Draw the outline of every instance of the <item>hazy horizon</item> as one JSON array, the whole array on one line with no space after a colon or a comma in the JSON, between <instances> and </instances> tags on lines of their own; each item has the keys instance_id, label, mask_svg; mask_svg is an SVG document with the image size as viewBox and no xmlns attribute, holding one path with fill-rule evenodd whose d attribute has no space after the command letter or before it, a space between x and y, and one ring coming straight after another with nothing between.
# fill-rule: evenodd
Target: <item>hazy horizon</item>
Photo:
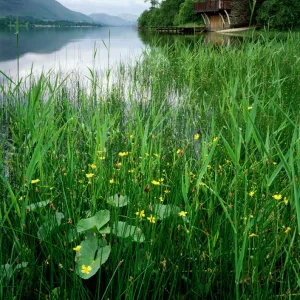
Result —
<instances>
[{"instance_id":1,"label":"hazy horizon","mask_svg":"<svg viewBox=\"0 0 300 300\"><path fill-rule=\"evenodd\" d=\"M149 3L144 3L144 0L122 0L124 1L116 0L56 0L66 7L72 10L83 13L88 15L94 13L105 13L111 15L118 15L124 13L129 14L140 15L145 9L149 8Z\"/></svg>"}]
</instances>

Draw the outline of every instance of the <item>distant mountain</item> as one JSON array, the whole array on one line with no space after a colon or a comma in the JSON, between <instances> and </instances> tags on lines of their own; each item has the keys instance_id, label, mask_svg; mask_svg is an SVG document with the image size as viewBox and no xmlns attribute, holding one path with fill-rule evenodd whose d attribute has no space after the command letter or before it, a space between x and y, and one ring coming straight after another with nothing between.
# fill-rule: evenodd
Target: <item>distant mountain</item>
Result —
<instances>
[{"instance_id":1,"label":"distant mountain","mask_svg":"<svg viewBox=\"0 0 300 300\"><path fill-rule=\"evenodd\" d=\"M124 14L120 14L117 16L127 21L132 22L132 23L137 22L137 21L139 17L138 15L130 14L122 13Z\"/></svg>"},{"instance_id":2,"label":"distant mountain","mask_svg":"<svg viewBox=\"0 0 300 300\"><path fill-rule=\"evenodd\" d=\"M136 21L132 21L124 19L118 16L112 16L107 14L101 13L95 13L88 16L93 19L94 23L95 22L102 25L107 26L134 26L136 25Z\"/></svg>"},{"instance_id":3,"label":"distant mountain","mask_svg":"<svg viewBox=\"0 0 300 300\"><path fill-rule=\"evenodd\" d=\"M51 21L64 20L75 22L88 22L92 23L93 21L91 18L81 13L70 10L55 0L0 0L0 16L28 16L33 17L39 19Z\"/></svg>"}]
</instances>

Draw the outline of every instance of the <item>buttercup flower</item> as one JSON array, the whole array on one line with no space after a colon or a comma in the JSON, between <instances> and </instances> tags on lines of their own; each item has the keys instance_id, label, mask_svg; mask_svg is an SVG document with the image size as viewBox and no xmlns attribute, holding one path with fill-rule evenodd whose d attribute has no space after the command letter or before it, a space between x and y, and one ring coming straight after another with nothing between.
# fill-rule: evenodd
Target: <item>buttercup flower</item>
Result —
<instances>
[{"instance_id":1,"label":"buttercup flower","mask_svg":"<svg viewBox=\"0 0 300 300\"><path fill-rule=\"evenodd\" d=\"M156 221L155 217L152 216L152 214L149 215L151 216L146 218L148 219L150 223L155 223Z\"/></svg>"},{"instance_id":2,"label":"buttercup flower","mask_svg":"<svg viewBox=\"0 0 300 300\"><path fill-rule=\"evenodd\" d=\"M98 167L94 164L90 164L92 165L88 165L93 169L96 169Z\"/></svg>"},{"instance_id":3,"label":"buttercup flower","mask_svg":"<svg viewBox=\"0 0 300 300\"><path fill-rule=\"evenodd\" d=\"M249 238L256 237L257 237L257 234L253 233L249 235Z\"/></svg>"},{"instance_id":4,"label":"buttercup flower","mask_svg":"<svg viewBox=\"0 0 300 300\"><path fill-rule=\"evenodd\" d=\"M254 191L250 191L249 194L250 197L253 197L255 193Z\"/></svg>"},{"instance_id":5,"label":"buttercup flower","mask_svg":"<svg viewBox=\"0 0 300 300\"><path fill-rule=\"evenodd\" d=\"M77 252L82 248L82 247L83 246L79 245L74 248L72 249Z\"/></svg>"},{"instance_id":6,"label":"buttercup flower","mask_svg":"<svg viewBox=\"0 0 300 300\"><path fill-rule=\"evenodd\" d=\"M152 180L151 184L152 183L154 185L160 185L160 182L158 181Z\"/></svg>"},{"instance_id":7,"label":"buttercup flower","mask_svg":"<svg viewBox=\"0 0 300 300\"><path fill-rule=\"evenodd\" d=\"M187 213L188 212L182 211L179 213L179 216L184 217L186 217Z\"/></svg>"},{"instance_id":8,"label":"buttercup flower","mask_svg":"<svg viewBox=\"0 0 300 300\"><path fill-rule=\"evenodd\" d=\"M248 109L249 111L252 110L252 106L249 106Z\"/></svg>"},{"instance_id":9,"label":"buttercup flower","mask_svg":"<svg viewBox=\"0 0 300 300\"><path fill-rule=\"evenodd\" d=\"M92 268L93 267L89 266L82 265L81 273L82 272L84 274L88 274L86 275L90 274L90 273L92 269Z\"/></svg>"},{"instance_id":10,"label":"buttercup flower","mask_svg":"<svg viewBox=\"0 0 300 300\"><path fill-rule=\"evenodd\" d=\"M144 216L145 218L145 214L144 210L140 210L142 211L136 211L138 212L134 213L142 219Z\"/></svg>"},{"instance_id":11,"label":"buttercup flower","mask_svg":"<svg viewBox=\"0 0 300 300\"><path fill-rule=\"evenodd\" d=\"M271 197L276 200L281 200L282 199L282 195L280 194L276 194Z\"/></svg>"},{"instance_id":12,"label":"buttercup flower","mask_svg":"<svg viewBox=\"0 0 300 300\"><path fill-rule=\"evenodd\" d=\"M86 174L86 178L91 178L95 175L92 173L88 173L90 174Z\"/></svg>"},{"instance_id":13,"label":"buttercup flower","mask_svg":"<svg viewBox=\"0 0 300 300\"><path fill-rule=\"evenodd\" d=\"M114 179L110 179L109 182L110 184L114 184L115 183Z\"/></svg>"},{"instance_id":14,"label":"buttercup flower","mask_svg":"<svg viewBox=\"0 0 300 300\"><path fill-rule=\"evenodd\" d=\"M289 202L287 198L285 196L283 201L285 205L288 205L288 201Z\"/></svg>"},{"instance_id":15,"label":"buttercup flower","mask_svg":"<svg viewBox=\"0 0 300 300\"><path fill-rule=\"evenodd\" d=\"M129 152L120 152L119 155L121 157L128 156Z\"/></svg>"},{"instance_id":16,"label":"buttercup flower","mask_svg":"<svg viewBox=\"0 0 300 300\"><path fill-rule=\"evenodd\" d=\"M35 184L40 182L40 180L38 179L34 180L31 180L31 184Z\"/></svg>"},{"instance_id":17,"label":"buttercup flower","mask_svg":"<svg viewBox=\"0 0 300 300\"><path fill-rule=\"evenodd\" d=\"M218 137L215 137L213 140L213 142L217 142L218 141Z\"/></svg>"},{"instance_id":18,"label":"buttercup flower","mask_svg":"<svg viewBox=\"0 0 300 300\"><path fill-rule=\"evenodd\" d=\"M200 138L200 134L195 134L194 136L194 140L198 140Z\"/></svg>"}]
</instances>

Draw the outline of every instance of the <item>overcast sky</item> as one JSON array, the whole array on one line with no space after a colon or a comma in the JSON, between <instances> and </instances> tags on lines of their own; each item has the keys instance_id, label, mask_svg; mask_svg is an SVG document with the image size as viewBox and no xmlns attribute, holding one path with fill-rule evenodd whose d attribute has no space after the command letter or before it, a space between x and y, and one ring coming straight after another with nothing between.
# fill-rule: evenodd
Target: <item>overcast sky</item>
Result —
<instances>
[{"instance_id":1,"label":"overcast sky","mask_svg":"<svg viewBox=\"0 0 300 300\"><path fill-rule=\"evenodd\" d=\"M106 13L112 15L118 15L122 13L127 13L139 15L146 9L149 8L149 3L144 3L144 0L56 0L68 8L73 10L87 14L96 13Z\"/></svg>"}]
</instances>

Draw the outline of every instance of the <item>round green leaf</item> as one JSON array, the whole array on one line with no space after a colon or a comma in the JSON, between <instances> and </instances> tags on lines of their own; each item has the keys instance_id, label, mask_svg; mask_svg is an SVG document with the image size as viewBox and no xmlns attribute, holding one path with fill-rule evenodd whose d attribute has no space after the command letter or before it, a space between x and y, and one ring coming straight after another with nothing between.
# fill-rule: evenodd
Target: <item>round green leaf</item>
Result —
<instances>
[{"instance_id":1,"label":"round green leaf","mask_svg":"<svg viewBox=\"0 0 300 300\"><path fill-rule=\"evenodd\" d=\"M101 266L103 264L106 262L110 254L111 250L110 246L103 246L103 243L96 237L87 239L80 244L81 248L76 254L76 272L80 277L84 279L88 279L95 275Z\"/></svg>"},{"instance_id":2,"label":"round green leaf","mask_svg":"<svg viewBox=\"0 0 300 300\"><path fill-rule=\"evenodd\" d=\"M144 234L142 233L141 229L135 226L130 225L125 222L120 221L115 224L114 224L112 229L112 233L121 238L128 238L136 242L144 242L145 238Z\"/></svg>"},{"instance_id":3,"label":"round green leaf","mask_svg":"<svg viewBox=\"0 0 300 300\"><path fill-rule=\"evenodd\" d=\"M112 196L108 198L107 203L115 207L123 207L127 205L128 205L129 201L128 197L126 196L124 196L116 194L117 195Z\"/></svg>"},{"instance_id":4,"label":"round green leaf","mask_svg":"<svg viewBox=\"0 0 300 300\"><path fill-rule=\"evenodd\" d=\"M77 232L79 233L84 232L90 230L98 230L108 223L110 219L110 212L107 210L101 210L95 214L95 216L85 219L80 220L77 225Z\"/></svg>"}]
</instances>

